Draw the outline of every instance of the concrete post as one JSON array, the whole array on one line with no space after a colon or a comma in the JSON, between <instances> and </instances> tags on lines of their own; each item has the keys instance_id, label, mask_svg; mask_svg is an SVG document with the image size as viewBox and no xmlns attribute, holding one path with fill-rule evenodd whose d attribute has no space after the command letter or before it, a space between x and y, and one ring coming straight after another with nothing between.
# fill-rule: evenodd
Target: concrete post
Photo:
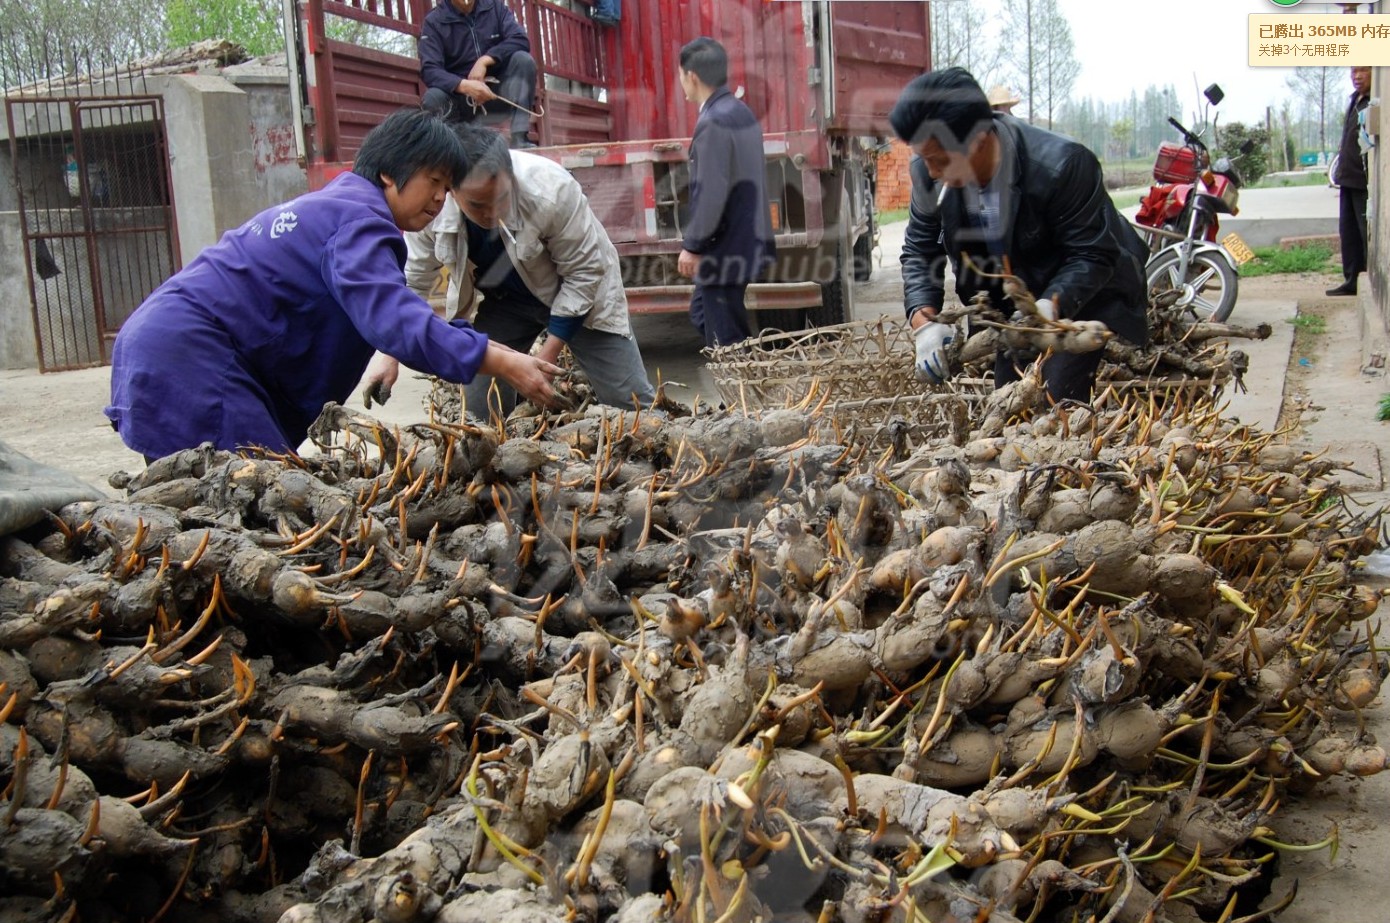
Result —
<instances>
[{"instance_id":1,"label":"concrete post","mask_svg":"<svg viewBox=\"0 0 1390 923\"><path fill-rule=\"evenodd\" d=\"M166 127L169 140L173 199L177 204L179 246L183 263L188 264L202 248L216 242L224 231L240 225L259 211L262 194L256 181L251 132L251 113L247 94L219 76L182 75L170 78L164 92Z\"/></svg>"}]
</instances>

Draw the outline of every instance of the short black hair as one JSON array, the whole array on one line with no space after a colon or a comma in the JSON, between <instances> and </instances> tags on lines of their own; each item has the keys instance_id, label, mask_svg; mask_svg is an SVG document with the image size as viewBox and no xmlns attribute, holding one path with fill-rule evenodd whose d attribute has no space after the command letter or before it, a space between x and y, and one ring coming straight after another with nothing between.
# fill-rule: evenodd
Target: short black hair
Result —
<instances>
[{"instance_id":1,"label":"short black hair","mask_svg":"<svg viewBox=\"0 0 1390 923\"><path fill-rule=\"evenodd\" d=\"M353 164L353 172L384 189L383 175L388 176L399 190L418 172L425 169L440 169L448 173L452 185L462 177L465 164L458 139L447 123L438 116L419 108L405 108L392 113L370 131L364 139Z\"/></svg>"},{"instance_id":2,"label":"short black hair","mask_svg":"<svg viewBox=\"0 0 1390 923\"><path fill-rule=\"evenodd\" d=\"M712 88L717 88L726 84L728 79L728 58L726 50L719 42L708 36L701 36L689 42L681 48L679 59L679 65L682 70L693 73L706 85Z\"/></svg>"},{"instance_id":3,"label":"short black hair","mask_svg":"<svg viewBox=\"0 0 1390 923\"><path fill-rule=\"evenodd\" d=\"M471 178L483 179L500 176L512 178L514 174L509 147L505 138L497 131L466 123L456 124L455 129L465 165L463 171L458 175L454 184L456 186Z\"/></svg>"},{"instance_id":4,"label":"short black hair","mask_svg":"<svg viewBox=\"0 0 1390 923\"><path fill-rule=\"evenodd\" d=\"M990 129L992 122L992 110L986 94L972 75L960 66L921 74L906 86L889 115L889 120L900 139L914 146L934 137L944 148L964 150L979 132Z\"/></svg>"}]
</instances>

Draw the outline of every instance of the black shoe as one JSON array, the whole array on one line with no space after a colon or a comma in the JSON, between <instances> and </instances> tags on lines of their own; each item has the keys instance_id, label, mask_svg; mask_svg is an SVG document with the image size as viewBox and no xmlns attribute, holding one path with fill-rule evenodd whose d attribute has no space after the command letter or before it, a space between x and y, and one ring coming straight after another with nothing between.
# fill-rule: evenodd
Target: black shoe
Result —
<instances>
[{"instance_id":1,"label":"black shoe","mask_svg":"<svg viewBox=\"0 0 1390 923\"><path fill-rule=\"evenodd\" d=\"M1332 297L1353 296L1357 295L1357 286L1353 283L1345 283L1334 288L1326 290L1325 294Z\"/></svg>"},{"instance_id":2,"label":"black shoe","mask_svg":"<svg viewBox=\"0 0 1390 923\"><path fill-rule=\"evenodd\" d=\"M512 134L511 149L527 149L534 148L538 145L531 141L526 133L522 132L515 132Z\"/></svg>"}]
</instances>

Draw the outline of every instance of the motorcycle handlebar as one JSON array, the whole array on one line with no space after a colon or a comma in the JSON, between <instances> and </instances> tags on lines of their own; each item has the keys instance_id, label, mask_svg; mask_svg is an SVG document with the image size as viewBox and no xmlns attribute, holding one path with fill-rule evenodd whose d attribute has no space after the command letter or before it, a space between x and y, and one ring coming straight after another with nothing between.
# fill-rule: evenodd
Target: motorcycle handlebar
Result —
<instances>
[{"instance_id":1,"label":"motorcycle handlebar","mask_svg":"<svg viewBox=\"0 0 1390 923\"><path fill-rule=\"evenodd\" d=\"M1174 117L1169 116L1167 120L1169 124L1180 132L1183 136L1186 143L1194 147L1205 149L1205 145L1201 141L1200 136L1194 133L1188 129Z\"/></svg>"}]
</instances>

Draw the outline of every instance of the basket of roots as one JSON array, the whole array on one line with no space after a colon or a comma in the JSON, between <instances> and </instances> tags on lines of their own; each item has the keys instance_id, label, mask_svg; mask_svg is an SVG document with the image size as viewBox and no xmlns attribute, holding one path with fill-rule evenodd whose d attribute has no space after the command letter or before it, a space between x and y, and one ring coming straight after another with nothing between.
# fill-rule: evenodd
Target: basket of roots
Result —
<instances>
[{"instance_id":1,"label":"basket of roots","mask_svg":"<svg viewBox=\"0 0 1390 923\"><path fill-rule=\"evenodd\" d=\"M913 369L913 341L907 321L886 317L792 332L768 330L741 343L707 349L708 366L721 397L728 406L751 412L789 407L815 409L824 428L857 436L857 441L878 442L943 438L962 440L968 432L973 410L992 387L984 378L958 378L945 385L931 386L916 380Z\"/></svg>"}]
</instances>

